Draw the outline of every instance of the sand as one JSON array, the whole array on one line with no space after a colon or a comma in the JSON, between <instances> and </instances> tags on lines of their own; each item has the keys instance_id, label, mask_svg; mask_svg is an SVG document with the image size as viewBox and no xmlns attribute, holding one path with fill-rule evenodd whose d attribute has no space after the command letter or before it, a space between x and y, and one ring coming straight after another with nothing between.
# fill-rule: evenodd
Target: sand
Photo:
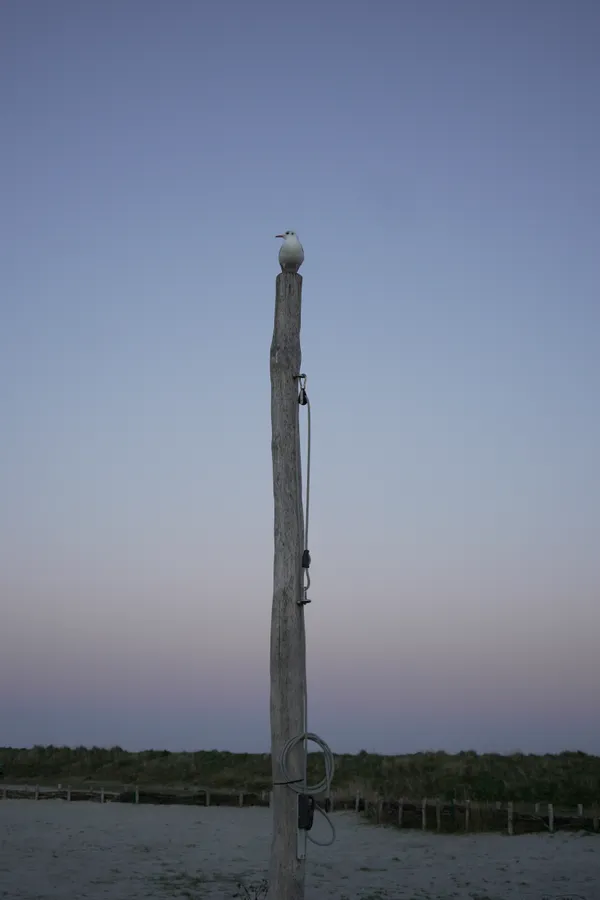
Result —
<instances>
[{"instance_id":1,"label":"sand","mask_svg":"<svg viewBox=\"0 0 600 900\"><path fill-rule=\"evenodd\" d=\"M132 805L59 801L0 800L0 897L12 900L142 900L171 900L177 898L210 900L234 898L238 880L250 886L265 877L269 850L271 817L268 809ZM485 900L559 900L600 900L600 836L564 833L509 837L504 835L447 836L372 826L351 813L334 814L339 839L332 848L309 847L306 900Z\"/></svg>"}]
</instances>

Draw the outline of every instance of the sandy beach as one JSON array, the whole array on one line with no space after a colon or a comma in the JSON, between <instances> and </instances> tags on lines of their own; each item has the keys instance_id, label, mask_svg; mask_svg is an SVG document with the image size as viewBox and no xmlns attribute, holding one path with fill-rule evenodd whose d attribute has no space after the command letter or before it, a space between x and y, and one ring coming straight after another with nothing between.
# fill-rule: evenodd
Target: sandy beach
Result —
<instances>
[{"instance_id":1,"label":"sandy beach","mask_svg":"<svg viewBox=\"0 0 600 900\"><path fill-rule=\"evenodd\" d=\"M266 876L271 821L269 809L137 806L111 803L6 800L0 802L0 897L12 900L166 900L175 898L227 900L235 895L238 881L250 886ZM371 826L349 812L334 814L339 839L332 848L309 847L306 900L513 900L600 900L600 837L592 835L564 833L510 837L503 835L442 836Z\"/></svg>"}]
</instances>

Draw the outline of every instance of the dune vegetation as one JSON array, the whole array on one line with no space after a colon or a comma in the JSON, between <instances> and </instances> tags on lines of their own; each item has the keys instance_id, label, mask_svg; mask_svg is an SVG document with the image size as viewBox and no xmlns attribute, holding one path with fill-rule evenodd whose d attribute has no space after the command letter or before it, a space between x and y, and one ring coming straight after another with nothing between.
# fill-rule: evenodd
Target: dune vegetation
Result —
<instances>
[{"instance_id":1,"label":"dune vegetation","mask_svg":"<svg viewBox=\"0 0 600 900\"><path fill-rule=\"evenodd\" d=\"M387 756L362 752L336 756L336 771L333 787L338 796L379 793L387 798L439 797L444 800L457 800L547 802L558 804L600 804L600 757L578 752L541 755L514 753L510 755L494 754L427 752L408 755ZM262 791L270 788L270 754L231 753L222 751L172 752L161 750L130 752L120 748L36 746L28 749L0 748L0 765L3 769L5 783L35 782L41 784L91 782L107 786L115 784L210 788L215 791ZM321 755L312 752L309 756L310 780L321 778Z\"/></svg>"}]
</instances>

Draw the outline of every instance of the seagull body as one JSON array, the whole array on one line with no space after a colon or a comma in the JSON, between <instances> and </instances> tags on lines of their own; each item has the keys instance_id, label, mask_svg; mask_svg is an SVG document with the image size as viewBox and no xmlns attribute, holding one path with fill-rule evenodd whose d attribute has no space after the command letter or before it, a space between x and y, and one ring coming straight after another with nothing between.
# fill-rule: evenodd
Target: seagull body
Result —
<instances>
[{"instance_id":1,"label":"seagull body","mask_svg":"<svg viewBox=\"0 0 600 900\"><path fill-rule=\"evenodd\" d=\"M277 235L275 236L284 240L279 252L279 262L283 272L297 272L304 260L304 250L295 232L287 230L284 234Z\"/></svg>"}]
</instances>

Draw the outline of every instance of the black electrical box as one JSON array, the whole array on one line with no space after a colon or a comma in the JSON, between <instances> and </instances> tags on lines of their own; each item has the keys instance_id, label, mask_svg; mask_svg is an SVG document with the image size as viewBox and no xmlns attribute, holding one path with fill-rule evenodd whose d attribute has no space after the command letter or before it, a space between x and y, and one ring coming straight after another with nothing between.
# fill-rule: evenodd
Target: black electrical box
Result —
<instances>
[{"instance_id":1,"label":"black electrical box","mask_svg":"<svg viewBox=\"0 0 600 900\"><path fill-rule=\"evenodd\" d=\"M313 796L306 794L298 794L298 829L309 831L313 825L315 804L315 800Z\"/></svg>"}]
</instances>

